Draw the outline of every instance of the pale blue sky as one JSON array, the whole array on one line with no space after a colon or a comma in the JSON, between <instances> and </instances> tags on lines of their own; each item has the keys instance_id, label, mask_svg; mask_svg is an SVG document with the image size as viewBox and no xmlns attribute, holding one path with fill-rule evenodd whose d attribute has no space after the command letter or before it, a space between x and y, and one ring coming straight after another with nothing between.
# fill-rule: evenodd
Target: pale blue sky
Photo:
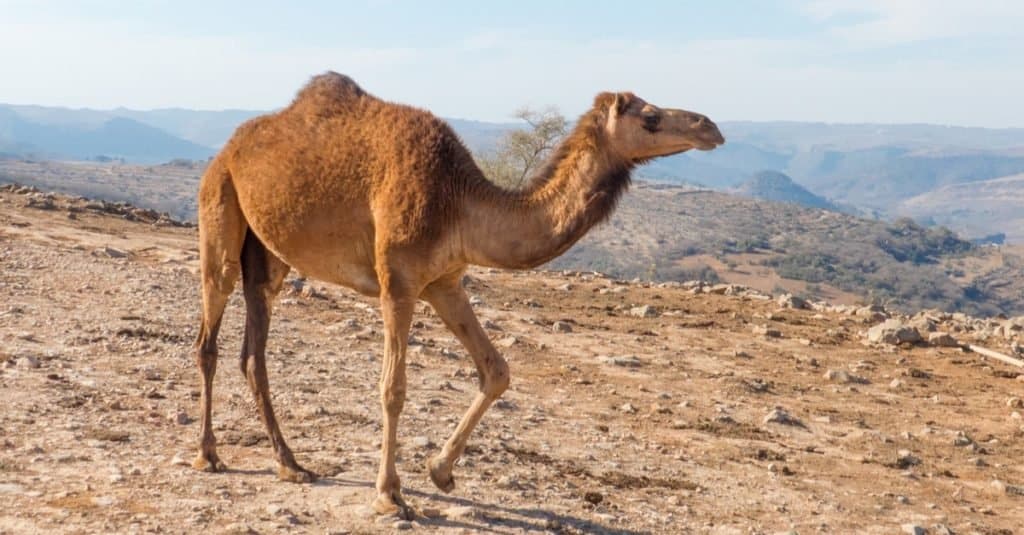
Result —
<instances>
[{"instance_id":1,"label":"pale blue sky","mask_svg":"<svg viewBox=\"0 0 1024 535\"><path fill-rule=\"evenodd\" d=\"M999 127L1024 125L1024 0L723 0L646 2L602 1L318 1L296 2L159 0L115 1L0 0L0 102L102 108L122 106L143 109L163 107L268 109L284 105L311 74L330 69L349 74L369 91L385 98L426 107L442 116L505 121L516 107L554 105L570 116L581 112L600 90L631 90L656 104L698 110L720 120L804 120L838 122L915 122Z\"/></svg>"}]
</instances>

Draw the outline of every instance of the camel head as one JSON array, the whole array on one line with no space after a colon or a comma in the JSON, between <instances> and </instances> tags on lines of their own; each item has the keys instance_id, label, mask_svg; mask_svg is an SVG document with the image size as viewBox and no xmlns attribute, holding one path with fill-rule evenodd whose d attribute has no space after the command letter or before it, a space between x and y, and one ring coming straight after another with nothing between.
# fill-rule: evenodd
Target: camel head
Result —
<instances>
[{"instance_id":1,"label":"camel head","mask_svg":"<svg viewBox=\"0 0 1024 535\"><path fill-rule=\"evenodd\" d=\"M715 123L704 115L680 109L659 108L628 92L618 93L601 93L595 100L595 111L603 112L606 117L605 130L614 148L628 159L639 163L654 158L678 153L693 149L710 150L726 142Z\"/></svg>"}]
</instances>

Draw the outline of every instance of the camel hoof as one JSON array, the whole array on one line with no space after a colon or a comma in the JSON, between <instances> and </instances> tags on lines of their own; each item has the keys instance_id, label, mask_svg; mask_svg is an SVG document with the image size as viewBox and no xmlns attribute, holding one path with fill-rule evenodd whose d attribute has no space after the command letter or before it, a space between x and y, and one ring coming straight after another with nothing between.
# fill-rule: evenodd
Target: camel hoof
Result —
<instances>
[{"instance_id":1,"label":"camel hoof","mask_svg":"<svg viewBox=\"0 0 1024 535\"><path fill-rule=\"evenodd\" d=\"M427 468L430 478L437 488L446 493L450 493L455 487L455 482L450 470L444 465L444 461L435 457L427 462Z\"/></svg>"},{"instance_id":2,"label":"camel hoof","mask_svg":"<svg viewBox=\"0 0 1024 535\"><path fill-rule=\"evenodd\" d=\"M415 519L415 512L404 500L398 493L380 493L371 505L373 509L378 515L394 516L402 520L410 521Z\"/></svg>"},{"instance_id":3,"label":"camel hoof","mask_svg":"<svg viewBox=\"0 0 1024 535\"><path fill-rule=\"evenodd\" d=\"M278 470L278 478L282 481L297 483L311 483L317 479L317 475L297 465L291 467L282 465Z\"/></svg>"},{"instance_id":4,"label":"camel hoof","mask_svg":"<svg viewBox=\"0 0 1024 535\"><path fill-rule=\"evenodd\" d=\"M200 452L192 464L193 468L200 471L211 473L223 472L227 470L226 466L218 457L215 453L207 455Z\"/></svg>"}]
</instances>

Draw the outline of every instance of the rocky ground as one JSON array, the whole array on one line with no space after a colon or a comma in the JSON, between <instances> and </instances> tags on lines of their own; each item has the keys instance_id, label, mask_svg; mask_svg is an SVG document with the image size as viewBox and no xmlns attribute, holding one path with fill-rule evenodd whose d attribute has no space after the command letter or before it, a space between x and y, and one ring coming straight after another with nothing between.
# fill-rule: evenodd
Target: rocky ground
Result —
<instances>
[{"instance_id":1,"label":"rocky ground","mask_svg":"<svg viewBox=\"0 0 1024 535\"><path fill-rule=\"evenodd\" d=\"M382 325L374 302L341 288L292 279L274 312L268 358L275 407L298 460L323 476L310 486L277 482L271 452L232 354L240 347L243 307L237 294L229 307L221 335L222 360L215 387L215 425L228 473L204 474L190 469L197 432L198 377L190 350L198 319L195 232L158 215L8 187L0 199L0 533L195 532L377 533L404 530L444 533L1012 533L1024 526L1024 370L965 349L971 343L1014 357L1023 321L927 312L902 318L877 307L844 307L764 295L738 286L653 285L579 273L472 271L467 282L476 310L512 365L512 387L481 424L456 472L458 488L448 496L434 489L421 466L447 437L474 394L477 380L464 350L424 304L411 334L409 399L400 426L399 468L408 498L422 513L411 524L369 514L380 433L377 387Z\"/></svg>"}]
</instances>

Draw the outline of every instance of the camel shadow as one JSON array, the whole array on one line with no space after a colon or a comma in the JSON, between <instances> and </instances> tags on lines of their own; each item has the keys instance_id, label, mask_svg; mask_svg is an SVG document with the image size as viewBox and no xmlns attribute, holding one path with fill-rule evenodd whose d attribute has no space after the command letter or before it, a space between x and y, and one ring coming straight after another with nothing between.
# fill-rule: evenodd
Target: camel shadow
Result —
<instances>
[{"instance_id":1,"label":"camel shadow","mask_svg":"<svg viewBox=\"0 0 1024 535\"><path fill-rule=\"evenodd\" d=\"M423 502L428 501L438 504L469 507L478 512L470 520L452 519L439 516L433 517L418 516L415 522L432 527L462 528L475 533L504 533L509 531L536 532L560 532L565 528L571 528L574 532L598 534L648 535L652 532L611 527L576 516L561 514L540 508L518 507L505 506L483 501L415 490L407 487L403 490L407 496L414 497ZM316 480L313 485L373 488L373 484L369 482L332 477L327 477Z\"/></svg>"}]
</instances>

